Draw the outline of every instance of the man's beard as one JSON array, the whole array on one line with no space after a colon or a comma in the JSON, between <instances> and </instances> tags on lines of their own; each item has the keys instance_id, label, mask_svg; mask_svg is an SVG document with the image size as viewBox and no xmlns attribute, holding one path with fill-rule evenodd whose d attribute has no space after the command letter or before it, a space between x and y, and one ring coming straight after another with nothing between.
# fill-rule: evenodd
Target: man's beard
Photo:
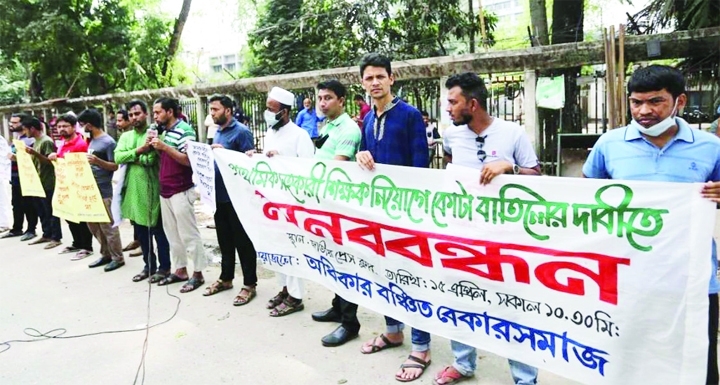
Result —
<instances>
[{"instance_id":1,"label":"man's beard","mask_svg":"<svg viewBox=\"0 0 720 385\"><path fill-rule=\"evenodd\" d=\"M461 120L456 122L457 121L453 120L453 124L456 126L468 125L472 120L472 115L468 113L462 113L461 118Z\"/></svg>"},{"instance_id":2,"label":"man's beard","mask_svg":"<svg viewBox=\"0 0 720 385\"><path fill-rule=\"evenodd\" d=\"M214 121L217 125L221 126L227 123L228 120L226 116L222 115L217 118L213 118Z\"/></svg>"}]
</instances>

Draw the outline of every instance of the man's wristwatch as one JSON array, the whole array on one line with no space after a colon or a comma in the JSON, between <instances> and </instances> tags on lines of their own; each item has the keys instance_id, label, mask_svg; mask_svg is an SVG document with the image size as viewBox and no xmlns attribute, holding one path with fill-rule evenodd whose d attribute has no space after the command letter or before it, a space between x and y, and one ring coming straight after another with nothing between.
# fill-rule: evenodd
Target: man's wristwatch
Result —
<instances>
[{"instance_id":1,"label":"man's wristwatch","mask_svg":"<svg viewBox=\"0 0 720 385\"><path fill-rule=\"evenodd\" d=\"M520 174L520 170L521 170L520 166L516 164L514 164L513 167L513 174L516 175Z\"/></svg>"}]
</instances>

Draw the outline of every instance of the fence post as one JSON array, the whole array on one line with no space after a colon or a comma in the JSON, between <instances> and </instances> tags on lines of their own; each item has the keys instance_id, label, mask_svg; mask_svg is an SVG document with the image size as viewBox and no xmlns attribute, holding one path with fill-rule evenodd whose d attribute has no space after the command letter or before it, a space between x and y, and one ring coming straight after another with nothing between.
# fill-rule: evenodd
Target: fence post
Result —
<instances>
[{"instance_id":1,"label":"fence post","mask_svg":"<svg viewBox=\"0 0 720 385\"><path fill-rule=\"evenodd\" d=\"M439 122L439 126L438 128L441 133L448 127L452 125L449 113L446 112L448 104L447 98L448 94L448 90L446 89L445 84L448 79L448 76L444 76L439 78L439 88L440 92L439 95L440 101Z\"/></svg>"},{"instance_id":2,"label":"fence post","mask_svg":"<svg viewBox=\"0 0 720 385\"><path fill-rule=\"evenodd\" d=\"M536 95L537 76L536 75L535 69L526 69L524 72L524 98L523 102L525 117L525 129L527 134L530 138L537 155L540 154L542 139L540 136L540 126L537 112Z\"/></svg>"},{"instance_id":3,"label":"fence post","mask_svg":"<svg viewBox=\"0 0 720 385\"><path fill-rule=\"evenodd\" d=\"M207 143L207 129L205 125L206 113L206 107L207 97L198 96L196 99L196 103L198 134L198 141L201 143Z\"/></svg>"}]
</instances>

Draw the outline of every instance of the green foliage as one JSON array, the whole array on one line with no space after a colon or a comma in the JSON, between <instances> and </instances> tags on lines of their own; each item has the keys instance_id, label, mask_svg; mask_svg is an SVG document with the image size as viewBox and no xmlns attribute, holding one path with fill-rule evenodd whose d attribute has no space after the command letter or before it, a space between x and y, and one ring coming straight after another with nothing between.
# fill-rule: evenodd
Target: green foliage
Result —
<instances>
[{"instance_id":1,"label":"green foliage","mask_svg":"<svg viewBox=\"0 0 720 385\"><path fill-rule=\"evenodd\" d=\"M23 68L18 62L3 60L0 54L0 68L4 68L0 73L0 105L5 104L14 104L24 102L25 89L26 90L28 86L27 77Z\"/></svg>"},{"instance_id":2,"label":"green foliage","mask_svg":"<svg viewBox=\"0 0 720 385\"><path fill-rule=\"evenodd\" d=\"M3 16L0 20L0 54L7 59L17 60L28 69L28 77L31 81L28 90L33 101L67 96L71 97L169 86L175 84L179 77L171 71L163 78L160 71L172 32L172 22L157 12L147 12L143 17L137 8L159 4L156 0L135 1L121 0L4 0Z\"/></svg>"},{"instance_id":3,"label":"green foliage","mask_svg":"<svg viewBox=\"0 0 720 385\"><path fill-rule=\"evenodd\" d=\"M247 73L253 76L298 72L326 68L356 65L358 59L367 52L379 52L399 60L464 53L471 31L480 42L479 16L472 19L461 8L460 0L393 0L389 1L371 0L354 2L325 0L269 0L249 40L252 56L248 62ZM495 44L492 34L497 20L494 16L485 14L489 45Z\"/></svg>"}]
</instances>

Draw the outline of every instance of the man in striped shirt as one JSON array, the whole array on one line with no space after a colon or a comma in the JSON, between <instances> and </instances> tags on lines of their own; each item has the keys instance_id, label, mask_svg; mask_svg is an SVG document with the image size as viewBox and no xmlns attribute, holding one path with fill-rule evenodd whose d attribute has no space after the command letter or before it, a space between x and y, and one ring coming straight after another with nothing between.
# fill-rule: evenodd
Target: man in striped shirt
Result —
<instances>
[{"instance_id":1,"label":"man in striped shirt","mask_svg":"<svg viewBox=\"0 0 720 385\"><path fill-rule=\"evenodd\" d=\"M150 142L160 156L160 171L159 175L160 189L161 218L171 248L172 262L176 270L158 283L160 286L187 281L179 292L184 293L194 290L204 284L202 271L207 264L201 237L196 221L194 203L198 197L194 189L190 161L186 152L187 142L196 140L196 134L191 126L178 118L180 111L178 100L169 98L160 98L153 104L153 114L155 122L159 125L165 127L164 133ZM188 275L187 268L188 253L192 259L194 271L191 279Z\"/></svg>"}]
</instances>

